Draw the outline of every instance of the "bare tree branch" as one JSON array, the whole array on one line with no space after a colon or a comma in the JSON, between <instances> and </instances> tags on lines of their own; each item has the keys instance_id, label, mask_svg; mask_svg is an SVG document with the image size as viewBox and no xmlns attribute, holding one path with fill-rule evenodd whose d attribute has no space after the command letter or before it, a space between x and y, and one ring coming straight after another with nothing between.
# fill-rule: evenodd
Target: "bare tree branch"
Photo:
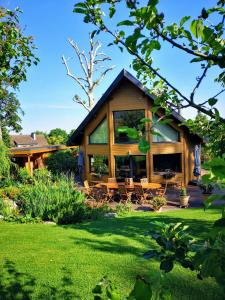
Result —
<instances>
[{"instance_id":1,"label":"bare tree branch","mask_svg":"<svg viewBox=\"0 0 225 300\"><path fill-rule=\"evenodd\" d=\"M63 55L62 57L63 63L65 66L67 71L67 75L76 81L85 93L88 95L88 93L85 87L78 78L71 73L68 66L67 61Z\"/></svg>"},{"instance_id":2,"label":"bare tree branch","mask_svg":"<svg viewBox=\"0 0 225 300\"><path fill-rule=\"evenodd\" d=\"M82 105L89 113L91 109L86 105L85 101L81 99L78 95L76 95L73 97L73 101L77 103Z\"/></svg>"},{"instance_id":3,"label":"bare tree branch","mask_svg":"<svg viewBox=\"0 0 225 300\"><path fill-rule=\"evenodd\" d=\"M103 63L110 61L112 59L102 52L98 52L101 47L101 43L98 41L94 41L90 33L89 37L90 49L87 56L84 51L80 51L80 50L76 43L71 39L68 40L75 52L83 72L85 76L75 76L70 70L68 64L68 60L62 55L62 61L65 66L68 76L72 78L81 88L85 93L87 97L87 101L82 99L77 95L74 96L73 101L81 105L89 112L93 107L95 102L93 93L95 88L99 85L109 71L110 71L115 67L106 67ZM104 68L106 70L101 70L101 73L96 71ZM96 80L96 74L99 75Z\"/></svg>"}]
</instances>

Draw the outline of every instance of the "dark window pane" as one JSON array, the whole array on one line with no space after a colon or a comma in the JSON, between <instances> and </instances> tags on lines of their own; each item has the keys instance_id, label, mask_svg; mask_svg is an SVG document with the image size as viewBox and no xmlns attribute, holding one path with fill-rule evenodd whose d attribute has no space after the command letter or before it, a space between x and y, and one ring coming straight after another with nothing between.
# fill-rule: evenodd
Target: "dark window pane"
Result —
<instances>
[{"instance_id":1,"label":"dark window pane","mask_svg":"<svg viewBox=\"0 0 225 300\"><path fill-rule=\"evenodd\" d=\"M108 142L108 128L107 119L105 118L96 128L90 135L89 138L89 143L92 144L107 144Z\"/></svg>"},{"instance_id":2,"label":"dark window pane","mask_svg":"<svg viewBox=\"0 0 225 300\"><path fill-rule=\"evenodd\" d=\"M135 139L131 139L124 133L119 133L117 129L124 126L128 126L130 128L137 128L138 124L139 124L141 119L145 117L145 111L143 110L129 110L125 111L117 111L113 113L114 119L114 139L115 143L119 143L123 144L130 143L136 143L139 141Z\"/></svg>"},{"instance_id":3,"label":"dark window pane","mask_svg":"<svg viewBox=\"0 0 225 300\"><path fill-rule=\"evenodd\" d=\"M167 154L153 155L153 162L154 172L163 172L168 169L169 169L172 171L178 172L182 172L182 166L181 159L182 155L180 153L178 154Z\"/></svg>"},{"instance_id":4,"label":"dark window pane","mask_svg":"<svg viewBox=\"0 0 225 300\"><path fill-rule=\"evenodd\" d=\"M153 142L178 142L179 140L179 132L172 127L170 125L166 124L155 123L154 130L160 134L160 136L156 135L153 135ZM154 116L153 119L154 122L157 122L158 117Z\"/></svg>"},{"instance_id":5,"label":"dark window pane","mask_svg":"<svg viewBox=\"0 0 225 300\"><path fill-rule=\"evenodd\" d=\"M108 164L108 157L104 155L91 155L89 156L90 172L95 174L96 175L102 175L107 174L109 173Z\"/></svg>"},{"instance_id":6,"label":"dark window pane","mask_svg":"<svg viewBox=\"0 0 225 300\"><path fill-rule=\"evenodd\" d=\"M146 177L146 156L144 155L137 155L133 156L115 156L116 177L118 182L121 182L125 180L125 178L133 178L135 182L136 181L139 182L141 178Z\"/></svg>"}]
</instances>

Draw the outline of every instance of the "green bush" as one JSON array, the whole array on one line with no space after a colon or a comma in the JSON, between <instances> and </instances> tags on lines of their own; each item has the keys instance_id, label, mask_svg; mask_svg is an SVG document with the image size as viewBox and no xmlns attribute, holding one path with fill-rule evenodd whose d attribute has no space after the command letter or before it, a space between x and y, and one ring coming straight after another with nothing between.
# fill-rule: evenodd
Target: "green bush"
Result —
<instances>
[{"instance_id":1,"label":"green bush","mask_svg":"<svg viewBox=\"0 0 225 300\"><path fill-rule=\"evenodd\" d=\"M76 151L70 149L66 149L68 150L59 151L52 154L45 160L47 168L52 172L53 176L54 175L62 173L66 174L71 173L77 174L78 172L78 161L76 153Z\"/></svg>"},{"instance_id":2,"label":"green bush","mask_svg":"<svg viewBox=\"0 0 225 300\"><path fill-rule=\"evenodd\" d=\"M50 171L46 168L41 168L43 169L35 169L33 173L33 177L34 183L35 183L39 184L40 182L48 184L50 183L52 179L52 175Z\"/></svg>"},{"instance_id":3,"label":"green bush","mask_svg":"<svg viewBox=\"0 0 225 300\"><path fill-rule=\"evenodd\" d=\"M24 184L26 183L30 183L32 182L32 178L29 173L27 169L24 167L25 168L20 168L18 171L17 178L19 182Z\"/></svg>"},{"instance_id":4,"label":"green bush","mask_svg":"<svg viewBox=\"0 0 225 300\"><path fill-rule=\"evenodd\" d=\"M84 194L74 189L73 181L61 176L61 180L53 183L46 184L46 182L38 182L38 184L26 185L21 186L19 195L16 202L24 215L31 215L33 218L38 217L45 221L53 221L59 224L66 224L79 222L88 217L88 211L84 203L85 198Z\"/></svg>"},{"instance_id":5,"label":"green bush","mask_svg":"<svg viewBox=\"0 0 225 300\"><path fill-rule=\"evenodd\" d=\"M126 215L127 214L131 211L132 207L132 203L130 202L126 202L128 203L120 203L116 205L116 213L120 216Z\"/></svg>"},{"instance_id":6,"label":"green bush","mask_svg":"<svg viewBox=\"0 0 225 300\"><path fill-rule=\"evenodd\" d=\"M9 178L10 176L10 160L8 152L8 148L0 141L0 180L1 180L5 178Z\"/></svg>"}]
</instances>

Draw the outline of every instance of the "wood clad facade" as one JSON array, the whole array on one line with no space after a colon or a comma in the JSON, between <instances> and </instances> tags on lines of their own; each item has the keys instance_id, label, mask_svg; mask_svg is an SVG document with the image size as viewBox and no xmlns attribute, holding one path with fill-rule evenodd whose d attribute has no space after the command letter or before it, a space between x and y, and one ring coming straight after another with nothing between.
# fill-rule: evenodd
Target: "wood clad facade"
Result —
<instances>
[{"instance_id":1,"label":"wood clad facade","mask_svg":"<svg viewBox=\"0 0 225 300\"><path fill-rule=\"evenodd\" d=\"M139 155L143 155L138 148L138 144L121 144L115 143L114 130L114 116L113 112L133 110L144 110L145 117L152 118L151 109L154 101L147 95L141 89L126 78L123 78L117 86L113 89L104 102L93 114L91 119L85 125L82 131L82 137L78 139L71 140L71 144L75 145L79 145L84 154L84 179L93 180L97 180L93 176L90 169L90 155L104 155L108 157L109 174L100 179L103 180L107 180L107 177L116 177L115 164L115 156ZM150 143L150 150L146 155L146 174L150 182L164 182L163 177L155 172L153 166L153 155L160 154L181 154L181 172L176 172L176 175L170 181L181 182L186 185L189 181L193 179L194 157L193 152L196 141L192 141L191 135L185 130L184 126L179 126L179 120L174 119L170 125L172 127L178 131L180 137L178 142L153 142L151 134L148 134L148 139ZM89 136L93 131L101 122L105 118L107 119L108 133L108 144L89 144Z\"/></svg>"}]
</instances>

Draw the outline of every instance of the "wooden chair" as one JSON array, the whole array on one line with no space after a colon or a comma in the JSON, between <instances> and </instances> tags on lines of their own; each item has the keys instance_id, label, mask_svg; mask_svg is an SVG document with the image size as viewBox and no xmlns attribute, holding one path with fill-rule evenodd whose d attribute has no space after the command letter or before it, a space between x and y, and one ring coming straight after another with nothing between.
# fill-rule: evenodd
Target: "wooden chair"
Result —
<instances>
[{"instance_id":1,"label":"wooden chair","mask_svg":"<svg viewBox=\"0 0 225 300\"><path fill-rule=\"evenodd\" d=\"M146 183L148 183L148 178L141 178L140 181L141 184Z\"/></svg>"},{"instance_id":2,"label":"wooden chair","mask_svg":"<svg viewBox=\"0 0 225 300\"><path fill-rule=\"evenodd\" d=\"M153 197L152 193L150 192L146 192L144 191L142 186L140 185L134 185L134 189L136 198L138 203L141 204L142 204Z\"/></svg>"},{"instance_id":3,"label":"wooden chair","mask_svg":"<svg viewBox=\"0 0 225 300\"><path fill-rule=\"evenodd\" d=\"M91 194L91 198L93 202L91 203L93 203L93 207L98 207L104 204L104 197L102 192L101 189L94 187L93 186Z\"/></svg>"},{"instance_id":4,"label":"wooden chair","mask_svg":"<svg viewBox=\"0 0 225 300\"><path fill-rule=\"evenodd\" d=\"M166 193L167 189L167 181L165 185L165 186L160 188L156 190L155 195L158 196L164 197Z\"/></svg>"},{"instance_id":5,"label":"wooden chair","mask_svg":"<svg viewBox=\"0 0 225 300\"><path fill-rule=\"evenodd\" d=\"M88 181L86 179L84 182L84 188L83 186L82 190L88 198L91 196L92 189L89 185Z\"/></svg>"},{"instance_id":6,"label":"wooden chair","mask_svg":"<svg viewBox=\"0 0 225 300\"><path fill-rule=\"evenodd\" d=\"M108 187L106 186L108 185L102 185L101 188L103 200L105 202L109 202L113 201L114 193L113 191L110 191Z\"/></svg>"},{"instance_id":7,"label":"wooden chair","mask_svg":"<svg viewBox=\"0 0 225 300\"><path fill-rule=\"evenodd\" d=\"M117 179L114 177L110 178L108 178L108 183L117 183Z\"/></svg>"},{"instance_id":8,"label":"wooden chair","mask_svg":"<svg viewBox=\"0 0 225 300\"><path fill-rule=\"evenodd\" d=\"M133 178L125 178L125 185L133 185Z\"/></svg>"},{"instance_id":9,"label":"wooden chair","mask_svg":"<svg viewBox=\"0 0 225 300\"><path fill-rule=\"evenodd\" d=\"M120 202L124 202L126 203L131 201L132 193L133 192L128 192L124 184L119 184L118 187L118 193L120 198Z\"/></svg>"}]
</instances>

